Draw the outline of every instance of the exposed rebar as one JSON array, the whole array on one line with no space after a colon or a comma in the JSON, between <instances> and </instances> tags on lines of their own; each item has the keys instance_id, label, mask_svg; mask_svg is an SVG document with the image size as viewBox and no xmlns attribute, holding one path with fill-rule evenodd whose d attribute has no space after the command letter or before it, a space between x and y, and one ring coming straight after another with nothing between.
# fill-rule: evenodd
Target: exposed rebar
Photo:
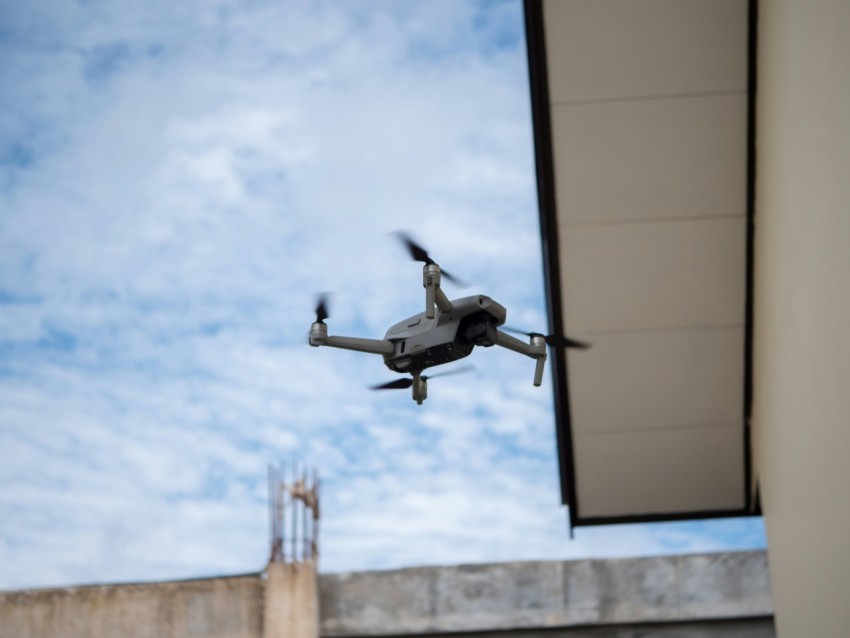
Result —
<instances>
[{"instance_id":1,"label":"exposed rebar","mask_svg":"<svg viewBox=\"0 0 850 638\"><path fill-rule=\"evenodd\" d=\"M269 500L271 544L270 562L279 562L292 563L318 560L319 480L316 468L301 466L293 462L289 470L285 464L269 465ZM288 521L290 537L286 538Z\"/></svg>"}]
</instances>

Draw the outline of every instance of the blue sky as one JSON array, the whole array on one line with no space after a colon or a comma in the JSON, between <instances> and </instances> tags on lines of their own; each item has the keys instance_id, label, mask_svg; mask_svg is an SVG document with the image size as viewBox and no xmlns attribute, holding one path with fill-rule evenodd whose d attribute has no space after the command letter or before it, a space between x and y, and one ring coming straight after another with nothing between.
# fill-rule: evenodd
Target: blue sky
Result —
<instances>
[{"instance_id":1,"label":"blue sky","mask_svg":"<svg viewBox=\"0 0 850 638\"><path fill-rule=\"evenodd\" d=\"M258 570L267 558L266 463L296 459L317 466L324 480L320 569L336 571L447 563L655 554L764 546L759 519L581 529L570 542L558 492L551 385L532 388L533 362L501 349L476 350L474 373L431 382L427 404L417 408L406 392L371 393L366 386L395 378L376 357L305 345L317 291L333 290L331 333L380 338L390 324L422 310L421 271L389 233L400 228L411 230L441 264L473 285L468 289L446 288L451 297L483 292L508 307L510 325L546 329L521 2L292 1L73 2L0 2L0 562L0 588L185 577Z\"/></svg>"}]
</instances>

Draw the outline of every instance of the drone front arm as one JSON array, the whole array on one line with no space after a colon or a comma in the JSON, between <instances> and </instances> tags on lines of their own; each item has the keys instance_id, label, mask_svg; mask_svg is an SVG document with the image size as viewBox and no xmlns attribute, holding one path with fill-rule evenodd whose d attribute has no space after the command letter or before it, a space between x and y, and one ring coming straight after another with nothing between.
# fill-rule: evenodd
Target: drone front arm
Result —
<instances>
[{"instance_id":1,"label":"drone front arm","mask_svg":"<svg viewBox=\"0 0 850 638\"><path fill-rule=\"evenodd\" d=\"M547 356L545 338L535 335L531 337L531 343L524 342L502 331L498 330L496 332L497 337L496 344L529 357L536 359L536 365L533 386L541 386L543 373Z\"/></svg>"},{"instance_id":2,"label":"drone front arm","mask_svg":"<svg viewBox=\"0 0 850 638\"><path fill-rule=\"evenodd\" d=\"M435 302L437 306L441 312L447 313L451 311L453 307L451 302L441 288L437 288L435 292Z\"/></svg>"},{"instance_id":3,"label":"drone front arm","mask_svg":"<svg viewBox=\"0 0 850 638\"><path fill-rule=\"evenodd\" d=\"M394 354L395 348L393 343L387 340L379 340L337 336L329 336L323 345L362 352L388 356Z\"/></svg>"},{"instance_id":4,"label":"drone front arm","mask_svg":"<svg viewBox=\"0 0 850 638\"><path fill-rule=\"evenodd\" d=\"M329 336L327 333L327 326L323 323L316 323L312 324L309 340L309 344L314 347L325 346L387 356L392 355L395 350L395 346L390 340L381 340L339 336Z\"/></svg>"}]
</instances>

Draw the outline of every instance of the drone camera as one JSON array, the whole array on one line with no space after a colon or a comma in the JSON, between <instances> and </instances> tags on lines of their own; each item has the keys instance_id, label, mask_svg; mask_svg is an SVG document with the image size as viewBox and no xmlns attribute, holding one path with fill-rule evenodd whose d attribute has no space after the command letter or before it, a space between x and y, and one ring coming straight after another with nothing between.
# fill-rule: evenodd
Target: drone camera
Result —
<instances>
[{"instance_id":1,"label":"drone camera","mask_svg":"<svg viewBox=\"0 0 850 638\"><path fill-rule=\"evenodd\" d=\"M487 313L481 312L466 317L462 322L459 331L460 341L464 343L468 343L481 346L488 347L496 344L498 339L496 326L491 315Z\"/></svg>"}]
</instances>

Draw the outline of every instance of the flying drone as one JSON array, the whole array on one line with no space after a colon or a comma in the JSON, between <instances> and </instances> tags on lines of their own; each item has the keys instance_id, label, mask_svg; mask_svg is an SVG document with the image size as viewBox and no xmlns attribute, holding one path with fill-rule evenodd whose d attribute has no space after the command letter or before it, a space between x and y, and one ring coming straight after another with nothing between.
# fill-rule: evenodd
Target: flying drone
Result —
<instances>
[{"instance_id":1,"label":"flying drone","mask_svg":"<svg viewBox=\"0 0 850 638\"><path fill-rule=\"evenodd\" d=\"M563 337L523 331L510 328L499 329L505 322L507 314L505 307L489 297L481 294L450 300L442 290L440 281L444 278L457 284L459 280L443 269L428 255L427 251L403 233L398 233L414 261L423 262L423 286L425 290L425 310L391 326L382 340L329 335L325 320L329 318L327 299L321 295L316 308L316 321L311 325L309 344L314 347L326 346L380 355L390 370L411 376L373 387L374 390L411 388L413 400L420 406L427 397L427 383L429 378L467 371L462 369L430 375L422 374L427 369L459 360L470 355L475 346L489 347L497 345L534 359L536 363L533 382L534 386L541 386L548 346L587 349L588 344ZM529 342L525 342L510 335L506 330L529 337Z\"/></svg>"}]
</instances>

